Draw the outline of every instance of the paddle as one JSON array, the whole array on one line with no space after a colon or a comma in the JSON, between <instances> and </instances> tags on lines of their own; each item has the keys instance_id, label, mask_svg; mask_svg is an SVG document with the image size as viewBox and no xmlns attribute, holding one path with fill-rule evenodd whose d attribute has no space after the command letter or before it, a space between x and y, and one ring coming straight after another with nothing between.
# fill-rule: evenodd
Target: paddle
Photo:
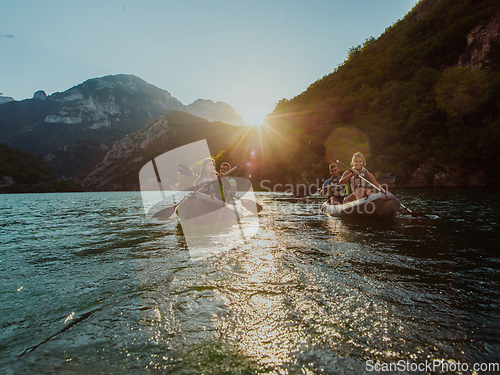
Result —
<instances>
[{"instance_id":1,"label":"paddle","mask_svg":"<svg viewBox=\"0 0 500 375\"><path fill-rule=\"evenodd\" d=\"M429 216L416 212L413 211L408 208L403 204L400 201L400 205L410 213L412 217L417 217L430 218ZM358 177L360 178L376 189L380 192L382 192L382 190L360 175L358 173ZM334 159L335 161L343 166L353 174L353 170L348 167L337 159L335 157Z\"/></svg>"},{"instance_id":2,"label":"paddle","mask_svg":"<svg viewBox=\"0 0 500 375\"><path fill-rule=\"evenodd\" d=\"M194 174L190 169L190 168L182 164L179 164L178 171L181 174L187 176L194 176L198 177L198 175Z\"/></svg>"},{"instance_id":3,"label":"paddle","mask_svg":"<svg viewBox=\"0 0 500 375\"><path fill-rule=\"evenodd\" d=\"M392 183L395 181L396 177L393 173L385 173L381 175L381 176L377 178L377 182L380 184L387 184Z\"/></svg>"},{"instance_id":4,"label":"paddle","mask_svg":"<svg viewBox=\"0 0 500 375\"><path fill-rule=\"evenodd\" d=\"M175 206L171 206L161 210L156 213L151 217L155 218L164 218L166 219L173 215L177 206L176 204Z\"/></svg>"},{"instance_id":5,"label":"paddle","mask_svg":"<svg viewBox=\"0 0 500 375\"><path fill-rule=\"evenodd\" d=\"M249 211L255 214L256 213L260 213L263 209L263 207L261 205L254 201L249 199L243 198L239 198L235 196L234 198L238 200L239 200L243 207L244 207Z\"/></svg>"}]
</instances>

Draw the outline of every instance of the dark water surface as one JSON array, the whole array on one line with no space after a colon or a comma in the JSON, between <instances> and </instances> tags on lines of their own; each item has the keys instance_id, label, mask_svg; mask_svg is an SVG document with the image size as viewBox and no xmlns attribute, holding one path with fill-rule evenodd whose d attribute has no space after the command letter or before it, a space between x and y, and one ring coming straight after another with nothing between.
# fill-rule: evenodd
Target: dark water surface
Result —
<instances>
[{"instance_id":1,"label":"dark water surface","mask_svg":"<svg viewBox=\"0 0 500 375\"><path fill-rule=\"evenodd\" d=\"M296 200L283 194L257 193L258 202L265 207L260 216L260 230L254 238L239 247L202 260L192 260L177 219L149 223L144 216L140 193L29 194L0 196L0 374L25 374L251 373L304 374L329 373L367 373L367 361L386 363L444 360L448 363L500 363L500 194L490 190L405 190L395 192L407 207L435 216L431 219L415 219L402 209L395 220L382 224L327 217L318 213L322 200Z\"/></svg>"}]
</instances>

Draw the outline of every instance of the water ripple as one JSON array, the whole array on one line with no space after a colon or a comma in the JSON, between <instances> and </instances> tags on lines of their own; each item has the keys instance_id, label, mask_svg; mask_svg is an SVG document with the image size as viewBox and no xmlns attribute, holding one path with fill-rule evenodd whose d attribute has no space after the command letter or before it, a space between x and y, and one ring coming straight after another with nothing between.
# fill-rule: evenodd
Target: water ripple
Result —
<instances>
[{"instance_id":1,"label":"water ripple","mask_svg":"<svg viewBox=\"0 0 500 375\"><path fill-rule=\"evenodd\" d=\"M385 223L372 223L327 217L318 214L321 199L297 200L282 194L258 193L257 198L265 208L260 215L260 229L255 237L238 247L197 261L192 259L176 218L160 222L146 222L139 193L35 194L0 196L0 277L3 285L0 294L0 365L6 374L54 372L73 373L141 373L145 372L212 373L364 373L366 360L395 362L399 359L417 362L440 359L468 362L498 362L500 347L499 225L500 219L499 194L490 190L479 195L469 191L403 191L397 193L405 205L432 215L433 219L415 219L402 209L396 219Z\"/></svg>"}]
</instances>

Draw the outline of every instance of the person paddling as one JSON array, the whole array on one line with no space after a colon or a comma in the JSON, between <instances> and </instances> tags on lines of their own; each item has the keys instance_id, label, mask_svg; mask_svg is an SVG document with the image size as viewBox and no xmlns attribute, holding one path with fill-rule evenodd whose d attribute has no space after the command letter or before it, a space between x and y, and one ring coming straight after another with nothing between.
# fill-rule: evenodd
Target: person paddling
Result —
<instances>
[{"instance_id":1,"label":"person paddling","mask_svg":"<svg viewBox=\"0 0 500 375\"><path fill-rule=\"evenodd\" d=\"M353 170L352 172L348 170L343 174L339 184L347 184L346 194L350 194L344 199L344 203L345 203L360 199L374 194L369 189L369 184L360 177L360 176L367 180L385 193L385 191L378 183L373 175L365 168L366 164L365 158L361 152L358 152L353 155L351 163Z\"/></svg>"},{"instance_id":2,"label":"person paddling","mask_svg":"<svg viewBox=\"0 0 500 375\"><path fill-rule=\"evenodd\" d=\"M231 165L224 161L221 165L219 173L220 184L221 194L224 200L229 203L232 203L237 191L237 185L235 180L229 177L223 176L226 173L231 169Z\"/></svg>"},{"instance_id":3,"label":"person paddling","mask_svg":"<svg viewBox=\"0 0 500 375\"><path fill-rule=\"evenodd\" d=\"M340 183L341 178L340 174L340 170L335 162L329 165L329 172L330 170L331 177L324 182L320 194L323 196L327 194L328 196L328 204L338 204L342 203L343 197L343 190L339 183Z\"/></svg>"},{"instance_id":4,"label":"person paddling","mask_svg":"<svg viewBox=\"0 0 500 375\"><path fill-rule=\"evenodd\" d=\"M218 178L218 174L215 169L215 160L211 158L204 159L199 177L195 180L193 186L201 187L202 184L206 184L206 187L200 192L216 197L217 199L221 199L221 192L215 188L216 182ZM209 182L213 182L210 185Z\"/></svg>"}]
</instances>

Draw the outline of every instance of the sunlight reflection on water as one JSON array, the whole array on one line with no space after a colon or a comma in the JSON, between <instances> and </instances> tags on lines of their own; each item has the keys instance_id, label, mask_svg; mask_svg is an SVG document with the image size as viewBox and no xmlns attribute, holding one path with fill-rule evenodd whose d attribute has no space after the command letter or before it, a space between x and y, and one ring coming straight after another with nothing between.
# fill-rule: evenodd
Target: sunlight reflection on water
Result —
<instances>
[{"instance_id":1,"label":"sunlight reflection on water","mask_svg":"<svg viewBox=\"0 0 500 375\"><path fill-rule=\"evenodd\" d=\"M7 374L46 372L51 368L73 373L138 373L153 370L181 373L220 372L363 373L366 359L382 361L441 359L491 363L500 353L498 268L500 263L496 250L499 244L498 231L498 210L484 210L482 215L467 217L459 213L470 208L470 200L463 198L463 204L454 203L452 211L425 191L413 200L405 196L405 205L427 202L426 208L440 217L435 220L412 219L402 211L393 222L380 224L325 217L317 213L322 200L291 201L283 195L256 193L257 200L266 207L259 216L260 228L253 239L194 261L176 218L154 223L145 221L138 193L12 196L0 202L0 245L2 287L0 327L5 344L0 350L0 363ZM484 204L476 197L476 205Z\"/></svg>"}]
</instances>

